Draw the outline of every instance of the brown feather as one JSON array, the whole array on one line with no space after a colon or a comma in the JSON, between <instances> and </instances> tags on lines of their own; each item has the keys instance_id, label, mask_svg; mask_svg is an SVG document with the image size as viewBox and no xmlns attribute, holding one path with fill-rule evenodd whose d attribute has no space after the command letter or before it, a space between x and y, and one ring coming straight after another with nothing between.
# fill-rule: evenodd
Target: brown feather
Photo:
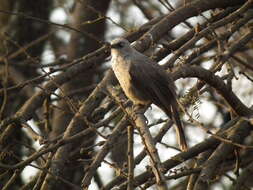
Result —
<instances>
[{"instance_id":1,"label":"brown feather","mask_svg":"<svg viewBox=\"0 0 253 190\"><path fill-rule=\"evenodd\" d=\"M187 149L187 145L181 121L179 116L177 100L176 99L175 86L172 80L164 70L160 66L145 60L145 64L140 65L138 64L131 64L129 73L130 73L131 82L133 90L133 92L139 91L143 95L145 95L145 99L150 101L159 107L172 119L176 125L176 132L179 143L181 150L186 151Z\"/></svg>"}]
</instances>

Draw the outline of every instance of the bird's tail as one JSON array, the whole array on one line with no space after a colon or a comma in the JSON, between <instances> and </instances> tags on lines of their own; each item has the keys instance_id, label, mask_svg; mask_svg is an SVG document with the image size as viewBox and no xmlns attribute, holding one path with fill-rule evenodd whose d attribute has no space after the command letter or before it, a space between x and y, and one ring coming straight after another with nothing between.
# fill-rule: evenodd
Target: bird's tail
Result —
<instances>
[{"instance_id":1,"label":"bird's tail","mask_svg":"<svg viewBox=\"0 0 253 190\"><path fill-rule=\"evenodd\" d=\"M176 125L176 132L177 140L179 144L181 150L183 151L187 151L188 147L184 132L181 120L180 119L178 108L179 105L178 104L176 98L173 102L172 100L171 103L172 111L173 113L171 118L173 118L174 122Z\"/></svg>"}]
</instances>

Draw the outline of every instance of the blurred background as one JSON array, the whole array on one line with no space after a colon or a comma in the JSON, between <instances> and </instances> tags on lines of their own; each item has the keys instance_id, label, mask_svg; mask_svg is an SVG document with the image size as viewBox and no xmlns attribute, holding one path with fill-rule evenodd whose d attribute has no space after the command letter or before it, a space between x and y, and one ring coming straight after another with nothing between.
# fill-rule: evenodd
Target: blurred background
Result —
<instances>
[{"instance_id":1,"label":"blurred background","mask_svg":"<svg viewBox=\"0 0 253 190\"><path fill-rule=\"evenodd\" d=\"M249 116L253 90L252 22L253 15L251 2L244 1L224 2L202 0L195 1L187 0L51 0L0 0L0 118L2 122L0 128L0 189L22 190L29 189L51 190L56 189L81 189L82 180L92 176L87 189L156 189L156 184L150 173L150 158L145 151L145 146L136 128L133 133L134 139L133 146L134 177L143 176L143 178L133 178L133 187L127 186L128 162L129 153L127 153L130 135L127 131L128 124L117 98L105 87L111 83L120 94L122 101L127 102L110 70L110 49L107 43L119 36L130 40L137 49L148 56L173 74L177 88L178 99L181 105L181 117L190 148L202 143L225 126L225 136L209 145L203 150L189 152L181 163L170 166L165 165L168 188L174 190L195 189L251 189L252 185L253 165L251 121L237 116ZM161 162L168 162L174 156L180 153L170 119L156 106L151 105L146 112L147 124L154 140ZM201 175L212 167L208 180L204 181ZM126 126L114 137L114 129L120 126ZM148 43L144 36L153 35L153 43ZM160 24L163 19L167 19L168 24ZM175 176L173 181L168 176ZM190 69L196 65L195 71ZM187 71L182 68L189 67Z\"/></svg>"}]
</instances>

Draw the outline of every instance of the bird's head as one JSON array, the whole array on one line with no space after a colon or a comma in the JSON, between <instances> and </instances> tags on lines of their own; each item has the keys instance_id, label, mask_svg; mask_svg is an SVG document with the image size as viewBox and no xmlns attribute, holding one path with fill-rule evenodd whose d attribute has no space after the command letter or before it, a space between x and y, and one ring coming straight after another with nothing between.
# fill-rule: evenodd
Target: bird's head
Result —
<instances>
[{"instance_id":1,"label":"bird's head","mask_svg":"<svg viewBox=\"0 0 253 190\"><path fill-rule=\"evenodd\" d=\"M132 50L130 42L123 38L118 38L114 40L111 43L111 49L112 53L116 52L121 53L126 53L131 51Z\"/></svg>"}]
</instances>

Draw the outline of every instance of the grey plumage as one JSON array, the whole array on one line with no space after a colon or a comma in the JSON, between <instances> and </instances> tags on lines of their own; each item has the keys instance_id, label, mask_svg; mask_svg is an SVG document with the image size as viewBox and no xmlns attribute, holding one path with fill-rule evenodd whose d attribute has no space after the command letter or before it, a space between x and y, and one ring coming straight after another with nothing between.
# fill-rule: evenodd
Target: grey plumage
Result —
<instances>
[{"instance_id":1,"label":"grey plumage","mask_svg":"<svg viewBox=\"0 0 253 190\"><path fill-rule=\"evenodd\" d=\"M176 98L175 87L174 83L172 79L162 67L151 60L151 59L132 48L129 42L122 38L118 38L112 42L111 46L112 62L112 68L123 90L128 98L133 101L134 104L146 105L150 103L153 103L162 109L169 117L173 119L177 127L176 129L177 135L179 142L180 147L184 152L187 148L187 146L183 129L180 119L178 111L178 106ZM171 116L173 111L173 117Z\"/></svg>"}]
</instances>

